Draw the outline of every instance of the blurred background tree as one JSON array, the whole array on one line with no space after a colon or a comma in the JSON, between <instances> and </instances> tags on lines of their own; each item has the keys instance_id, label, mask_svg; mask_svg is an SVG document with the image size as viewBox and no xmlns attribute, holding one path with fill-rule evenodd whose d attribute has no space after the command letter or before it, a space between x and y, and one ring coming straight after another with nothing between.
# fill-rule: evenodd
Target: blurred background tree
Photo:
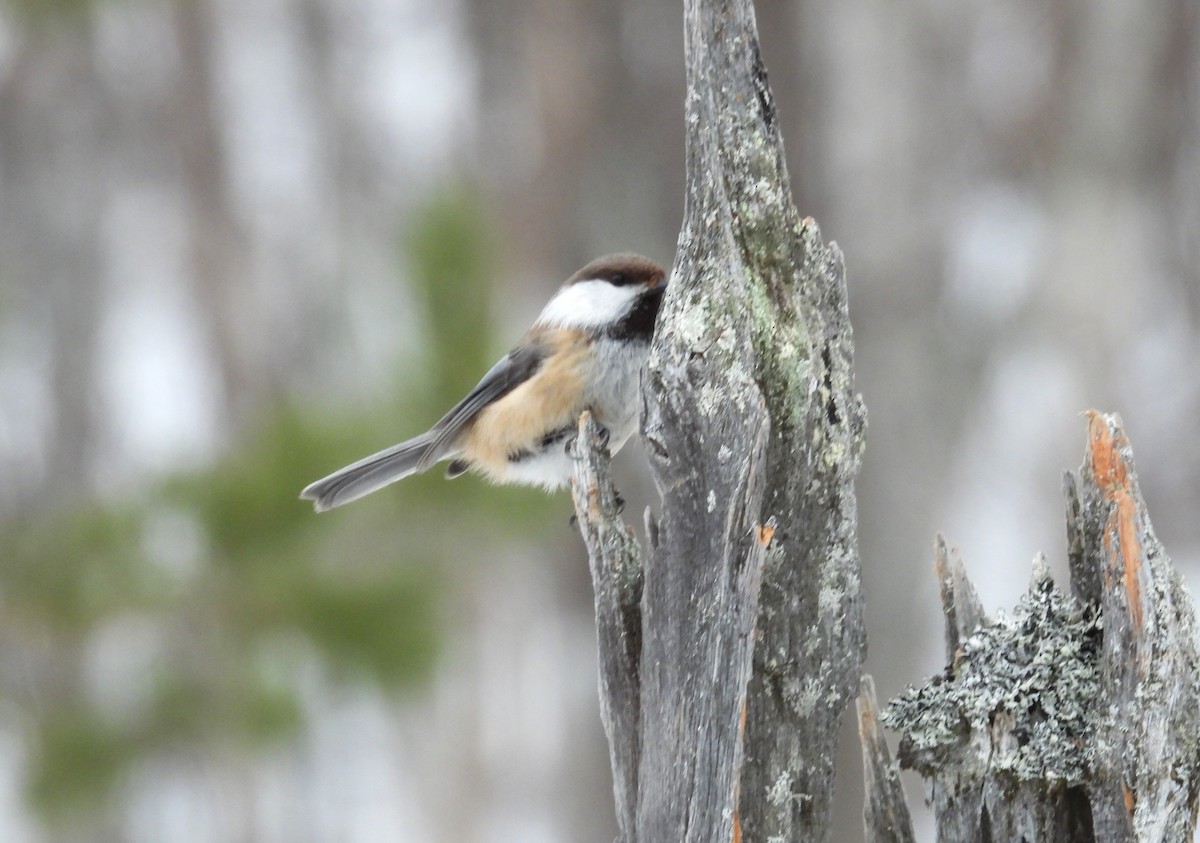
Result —
<instances>
[{"instance_id":1,"label":"blurred background tree","mask_svg":"<svg viewBox=\"0 0 1200 843\"><path fill-rule=\"evenodd\" d=\"M599 253L632 248L669 262L682 211L682 10L673 2L366 0L12 0L0 5L0 408L0 757L0 839L7 841L592 841L612 839L610 782L596 705L590 587L566 497L425 476L320 518L294 497L309 479L425 428L503 352L565 275ZM871 415L860 503L872 670L884 697L940 666L939 619L928 559L935 528L959 541L989 609L1014 603L1039 548L1063 571L1058 472L1079 461L1079 411L1092 404L1124 413L1161 538L1194 581L1200 564L1200 442L1194 434L1200 396L1200 13L1192 0L1082 4L987 0L982 3L761 0L760 24L800 205L847 252L860 381ZM839 840L859 838L856 744L847 742ZM618 460L632 513L651 500L636 454Z\"/></svg>"}]
</instances>

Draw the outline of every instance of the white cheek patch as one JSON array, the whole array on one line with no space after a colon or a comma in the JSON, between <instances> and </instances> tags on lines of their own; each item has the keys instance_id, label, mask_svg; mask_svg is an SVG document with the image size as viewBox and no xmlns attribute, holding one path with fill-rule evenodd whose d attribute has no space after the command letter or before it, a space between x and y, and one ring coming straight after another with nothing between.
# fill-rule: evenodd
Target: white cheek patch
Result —
<instances>
[{"instance_id":1,"label":"white cheek patch","mask_svg":"<svg viewBox=\"0 0 1200 843\"><path fill-rule=\"evenodd\" d=\"M603 280L583 280L575 283L559 291L546 306L537 320L539 324L570 328L592 328L611 323L622 315L636 296L641 285L615 286Z\"/></svg>"}]
</instances>

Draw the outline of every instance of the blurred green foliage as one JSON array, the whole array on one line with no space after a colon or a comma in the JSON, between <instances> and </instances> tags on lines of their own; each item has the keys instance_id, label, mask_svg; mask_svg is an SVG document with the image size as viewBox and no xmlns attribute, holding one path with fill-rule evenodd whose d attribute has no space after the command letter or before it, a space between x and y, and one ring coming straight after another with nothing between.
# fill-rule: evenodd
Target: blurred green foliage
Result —
<instances>
[{"instance_id":1,"label":"blurred green foliage","mask_svg":"<svg viewBox=\"0 0 1200 843\"><path fill-rule=\"evenodd\" d=\"M101 0L6 0L5 4L25 27L31 30L50 30L67 25L86 21ZM103 2L113 2L113 0L103 0Z\"/></svg>"},{"instance_id":2,"label":"blurred green foliage","mask_svg":"<svg viewBox=\"0 0 1200 843\"><path fill-rule=\"evenodd\" d=\"M44 816L60 816L99 808L110 787L131 760L132 746L119 734L94 718L86 709L77 708L49 713L40 725L41 745L29 784L30 803Z\"/></svg>"},{"instance_id":3,"label":"blurred green foliage","mask_svg":"<svg viewBox=\"0 0 1200 843\"><path fill-rule=\"evenodd\" d=\"M530 490L486 488L476 477L447 482L434 471L352 505L318 517L296 494L308 481L412 432L438 416L488 368L496 351L489 328L488 245L477 204L467 190L452 189L434 198L403 241L402 252L428 313L436 395L414 395L402 372L393 402L357 415L277 406L261 428L213 467L164 479L137 501L92 504L0 526L0 633L29 669L4 679L0 694L22 718L19 727L31 738L30 801L49 822L102 810L132 765L157 753L252 748L291 737L304 722L305 710L295 671L314 660L333 681L368 682L391 691L417 685L431 673L445 629L444 596L506 536L520 535L557 513L544 495ZM102 633L132 618L147 646L131 684L113 705L88 677L87 664Z\"/></svg>"}]
</instances>

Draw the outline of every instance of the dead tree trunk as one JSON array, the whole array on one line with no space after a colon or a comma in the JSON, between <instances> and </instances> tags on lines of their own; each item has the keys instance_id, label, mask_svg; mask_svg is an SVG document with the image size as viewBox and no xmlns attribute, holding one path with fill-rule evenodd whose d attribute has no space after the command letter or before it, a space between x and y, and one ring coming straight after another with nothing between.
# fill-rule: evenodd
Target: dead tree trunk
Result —
<instances>
[{"instance_id":1,"label":"dead tree trunk","mask_svg":"<svg viewBox=\"0 0 1200 843\"><path fill-rule=\"evenodd\" d=\"M619 823L623 842L828 840L837 735L844 708L858 688L864 641L853 481L859 466L865 414L852 382L852 346L841 256L793 206L773 102L759 50L751 0L686 0L688 191L684 226L644 385L644 435L662 502L660 517L647 515L648 548L644 557L620 520L604 460L584 421L575 489L577 513L589 552L596 593L600 650L602 711L610 741Z\"/></svg>"},{"instance_id":2,"label":"dead tree trunk","mask_svg":"<svg viewBox=\"0 0 1200 843\"><path fill-rule=\"evenodd\" d=\"M866 415L852 385L852 348L841 257L794 208L750 0L686 0L688 191L684 226L646 377L643 434L662 501L660 517L647 513L645 554L622 521L597 430L587 416L581 422L574 496L596 590L602 712L610 746L622 843L829 840L836 738L845 704L858 687L864 644L853 487ZM1059 593L1038 561L1032 586L1012 618L987 619L958 560L938 541L938 568L947 628L947 672L892 702L883 719L902 733L898 759L929 778L941 842L1187 841L1194 829L1200 768L1200 684L1192 602L1153 534L1137 486L1127 442L1116 418L1092 414L1085 467L1066 481L1073 598ZM914 834L867 680L858 703L866 762L868 840L910 842Z\"/></svg>"},{"instance_id":3,"label":"dead tree trunk","mask_svg":"<svg viewBox=\"0 0 1200 843\"><path fill-rule=\"evenodd\" d=\"M1035 561L1032 586L1010 618L986 618L960 561L938 537L936 559L946 623L947 671L892 701L884 719L900 732L900 765L917 769L929 781L940 842L1027 841L1031 843L1091 843L1095 841L1191 841L1194 830L1200 782L1200 667L1193 600L1155 535L1138 488L1131 450L1117 417L1092 412L1083 468L1065 478L1071 598L1056 589L1040 559ZM904 801L893 778L868 777L869 805L893 806ZM869 806L867 820L869 841L911 840L911 830L873 822ZM868 767L887 763L885 747L863 728ZM873 710L873 693L866 686L859 707Z\"/></svg>"}]
</instances>

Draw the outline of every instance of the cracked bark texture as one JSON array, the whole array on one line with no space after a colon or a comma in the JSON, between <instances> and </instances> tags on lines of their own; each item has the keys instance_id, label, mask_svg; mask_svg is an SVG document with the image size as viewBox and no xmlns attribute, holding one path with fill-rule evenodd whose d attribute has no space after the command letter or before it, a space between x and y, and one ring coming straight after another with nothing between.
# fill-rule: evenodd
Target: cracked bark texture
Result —
<instances>
[{"instance_id":1,"label":"cracked bark texture","mask_svg":"<svg viewBox=\"0 0 1200 843\"><path fill-rule=\"evenodd\" d=\"M602 710L610 742L619 823L623 842L829 840L836 744L841 718L858 689L865 645L853 485L861 455L866 412L853 390L851 338L841 254L792 203L782 144L749 0L686 0L685 13L688 193L675 263L644 381L643 433L662 503L660 517L646 516L650 543L640 567L634 541L616 513L601 447L582 421L574 498L595 581L600 651Z\"/></svg>"},{"instance_id":2,"label":"cracked bark texture","mask_svg":"<svg viewBox=\"0 0 1200 843\"><path fill-rule=\"evenodd\" d=\"M1137 481L1132 452L1118 416L1088 413L1088 444L1081 469L1065 477L1071 596L1055 588L1041 559L1035 560L1032 586L1011 617L987 618L959 560L939 537L935 550L945 620L948 666L945 673L891 701L884 720L902 734L898 754L901 765L917 769L928 780L940 842L1019 841L1031 843L1090 843L1094 841L1191 841L1194 832L1200 780L1200 681L1193 600L1155 535Z\"/></svg>"}]
</instances>

